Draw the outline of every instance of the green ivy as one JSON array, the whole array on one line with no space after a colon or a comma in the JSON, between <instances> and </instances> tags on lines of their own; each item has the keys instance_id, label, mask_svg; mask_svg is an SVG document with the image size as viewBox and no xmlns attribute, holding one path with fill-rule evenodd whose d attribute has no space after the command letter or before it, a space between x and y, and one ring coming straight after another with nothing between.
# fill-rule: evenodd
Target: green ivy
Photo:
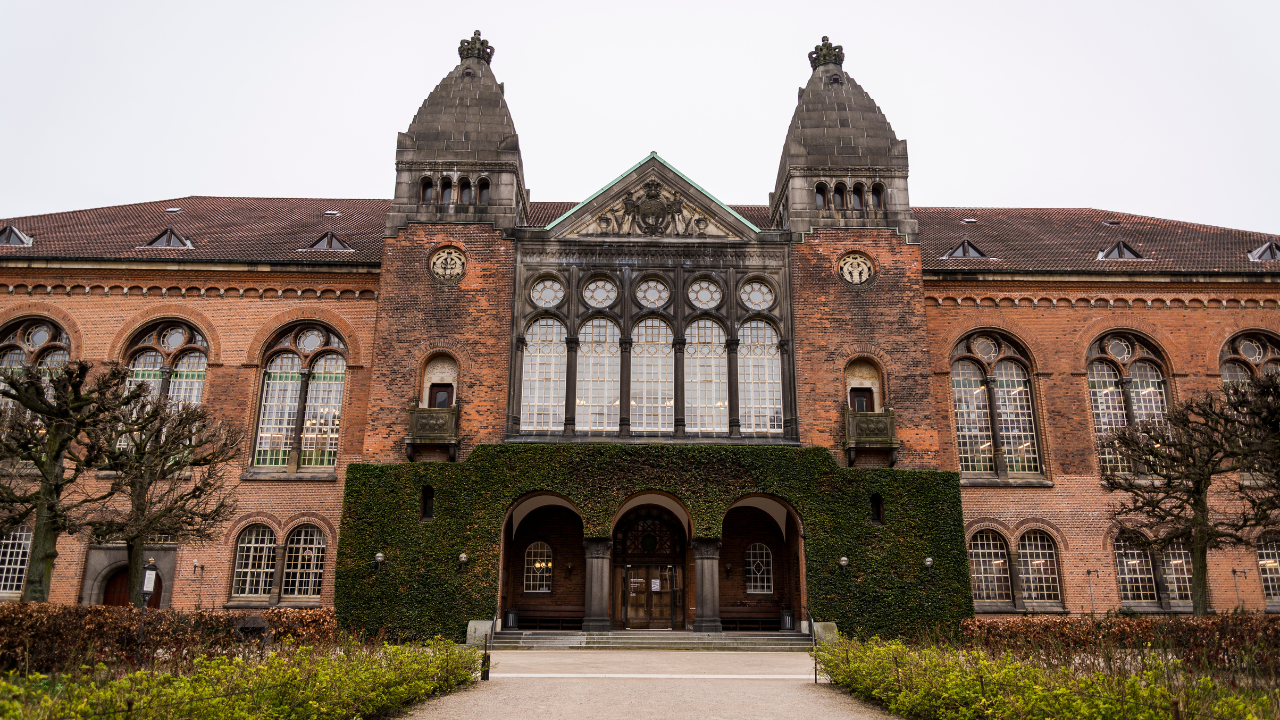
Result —
<instances>
[{"instance_id":1,"label":"green ivy","mask_svg":"<svg viewBox=\"0 0 1280 720\"><path fill-rule=\"evenodd\" d=\"M403 638L464 637L468 619L490 619L497 608L500 542L506 511L522 496L539 490L562 494L582 511L585 537L608 537L614 512L629 497L641 491L662 490L681 499L690 511L694 537L718 538L727 508L744 495L764 492L794 506L804 525L808 606L818 621L835 621L841 628L896 636L920 626L953 625L973 614L957 473L936 471L842 468L826 449L747 446L644 445L503 445L478 446L464 463L418 463L348 466L338 555L335 605L340 623ZM434 519L425 523L419 519L422 486L434 487ZM879 493L885 501L885 525L871 523L870 496ZM372 560L379 551L386 556L381 570ZM850 559L846 570L837 563L842 555Z\"/></svg>"}]
</instances>

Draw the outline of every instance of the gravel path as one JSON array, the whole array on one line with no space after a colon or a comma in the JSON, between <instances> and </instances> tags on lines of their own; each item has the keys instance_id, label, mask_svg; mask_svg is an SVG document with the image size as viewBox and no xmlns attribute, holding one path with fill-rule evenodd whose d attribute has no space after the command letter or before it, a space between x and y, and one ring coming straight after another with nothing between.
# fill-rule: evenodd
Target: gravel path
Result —
<instances>
[{"instance_id":1,"label":"gravel path","mask_svg":"<svg viewBox=\"0 0 1280 720\"><path fill-rule=\"evenodd\" d=\"M493 653L492 679L465 690L424 703L410 710L404 717L416 720L482 720L583 718L605 720L749 719L778 720L787 718L880 720L891 717L878 708L854 699L827 683L813 684L813 659L803 653L610 651L510 651Z\"/></svg>"}]
</instances>

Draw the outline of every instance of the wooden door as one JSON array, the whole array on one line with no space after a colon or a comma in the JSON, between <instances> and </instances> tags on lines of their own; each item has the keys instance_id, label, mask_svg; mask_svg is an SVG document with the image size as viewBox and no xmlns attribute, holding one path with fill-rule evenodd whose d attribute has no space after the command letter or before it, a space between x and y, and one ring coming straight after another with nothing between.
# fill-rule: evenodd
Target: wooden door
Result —
<instances>
[{"instance_id":1,"label":"wooden door","mask_svg":"<svg viewBox=\"0 0 1280 720\"><path fill-rule=\"evenodd\" d=\"M677 616L678 595L681 590L681 568L670 565L635 565L626 567L623 605L626 629L675 629Z\"/></svg>"},{"instance_id":2,"label":"wooden door","mask_svg":"<svg viewBox=\"0 0 1280 720\"><path fill-rule=\"evenodd\" d=\"M867 413L874 412L873 399L873 394L872 390L863 388L851 388L849 391L849 406L854 412L863 413Z\"/></svg>"},{"instance_id":3,"label":"wooden door","mask_svg":"<svg viewBox=\"0 0 1280 720\"><path fill-rule=\"evenodd\" d=\"M103 596L103 605L114 606L129 606L129 591L128 572L127 568L118 571L107 581ZM163 583L162 578L157 572L154 591L147 604L148 608L159 610L163 592Z\"/></svg>"}]
</instances>

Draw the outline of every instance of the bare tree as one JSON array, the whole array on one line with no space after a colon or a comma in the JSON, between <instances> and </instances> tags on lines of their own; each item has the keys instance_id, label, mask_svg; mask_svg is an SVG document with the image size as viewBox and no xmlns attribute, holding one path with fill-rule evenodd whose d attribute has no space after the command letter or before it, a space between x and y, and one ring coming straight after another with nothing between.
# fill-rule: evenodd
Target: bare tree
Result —
<instances>
[{"instance_id":1,"label":"bare tree","mask_svg":"<svg viewBox=\"0 0 1280 720\"><path fill-rule=\"evenodd\" d=\"M223 426L202 405L172 403L163 398L155 400L145 399L124 410L117 426L129 429L124 435L104 436L99 444L103 446L102 470L114 474L112 496L103 500L96 516L86 522L100 541L124 541L128 549L129 597L133 606L143 606L142 581L147 539L161 534L175 541L202 541L211 539L219 525L230 519L236 507L233 491L227 484L227 472L239 455L244 435L240 430Z\"/></svg>"},{"instance_id":2,"label":"bare tree","mask_svg":"<svg viewBox=\"0 0 1280 720\"><path fill-rule=\"evenodd\" d=\"M9 401L0 413L0 536L28 523L33 529L29 564L22 600L47 602L58 537L82 529L87 513L114 490L90 487L85 478L102 459L104 449L121 430L116 425L121 409L137 401L147 388L127 388L128 370L113 363L95 375L91 364L77 360L44 375L33 365L0 371L0 396Z\"/></svg>"},{"instance_id":3,"label":"bare tree","mask_svg":"<svg viewBox=\"0 0 1280 720\"><path fill-rule=\"evenodd\" d=\"M1280 374L1269 373L1253 378L1249 383L1233 383L1226 386L1224 402L1238 420L1240 444L1232 450L1243 472L1235 480L1234 491L1253 515L1252 524L1258 527L1280 527Z\"/></svg>"},{"instance_id":4,"label":"bare tree","mask_svg":"<svg viewBox=\"0 0 1280 720\"><path fill-rule=\"evenodd\" d=\"M1147 546L1162 551L1178 544L1190 553L1192 569L1191 596L1194 615L1208 614L1207 551L1227 546L1251 544L1246 531L1259 526L1261 518L1254 503L1240 493L1240 472L1245 465L1247 426L1240 412L1222 397L1208 392L1172 407L1163 421L1143 421L1114 431L1101 444L1115 453L1117 460L1102 477L1105 489L1127 495L1113 510L1114 518L1126 527L1148 531Z\"/></svg>"}]
</instances>

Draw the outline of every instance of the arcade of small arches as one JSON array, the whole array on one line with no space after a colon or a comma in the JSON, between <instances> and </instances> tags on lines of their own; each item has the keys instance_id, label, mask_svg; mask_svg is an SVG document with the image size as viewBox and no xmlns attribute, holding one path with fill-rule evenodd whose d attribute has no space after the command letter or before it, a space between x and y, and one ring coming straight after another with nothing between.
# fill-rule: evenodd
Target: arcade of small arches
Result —
<instances>
[{"instance_id":1,"label":"arcade of small arches","mask_svg":"<svg viewBox=\"0 0 1280 720\"><path fill-rule=\"evenodd\" d=\"M826 182L820 182L815 186L814 195L815 208L819 210L844 210L859 211L868 210L879 212L884 210L885 186L879 182L871 184L869 193L865 183L855 182L851 186L843 182L835 182L832 186Z\"/></svg>"},{"instance_id":2,"label":"arcade of small arches","mask_svg":"<svg viewBox=\"0 0 1280 720\"><path fill-rule=\"evenodd\" d=\"M465 176L455 177L448 173L437 177L425 176L419 180L419 204L428 205L432 204L443 205L474 205L487 206L490 201L490 181L488 177L480 176L473 185L471 179Z\"/></svg>"},{"instance_id":3,"label":"arcade of small arches","mask_svg":"<svg viewBox=\"0 0 1280 720\"><path fill-rule=\"evenodd\" d=\"M744 496L730 506L723 519L720 538L690 538L690 514L679 499L662 493L640 493L617 506L609 537L585 538L580 511L567 499L551 493L536 493L519 500L508 512L503 531L500 603L505 627L524 629L580 629L590 631L617 629L690 629L701 632L729 630L792 630L804 604L803 537L800 517L787 503L769 496Z\"/></svg>"}]
</instances>

